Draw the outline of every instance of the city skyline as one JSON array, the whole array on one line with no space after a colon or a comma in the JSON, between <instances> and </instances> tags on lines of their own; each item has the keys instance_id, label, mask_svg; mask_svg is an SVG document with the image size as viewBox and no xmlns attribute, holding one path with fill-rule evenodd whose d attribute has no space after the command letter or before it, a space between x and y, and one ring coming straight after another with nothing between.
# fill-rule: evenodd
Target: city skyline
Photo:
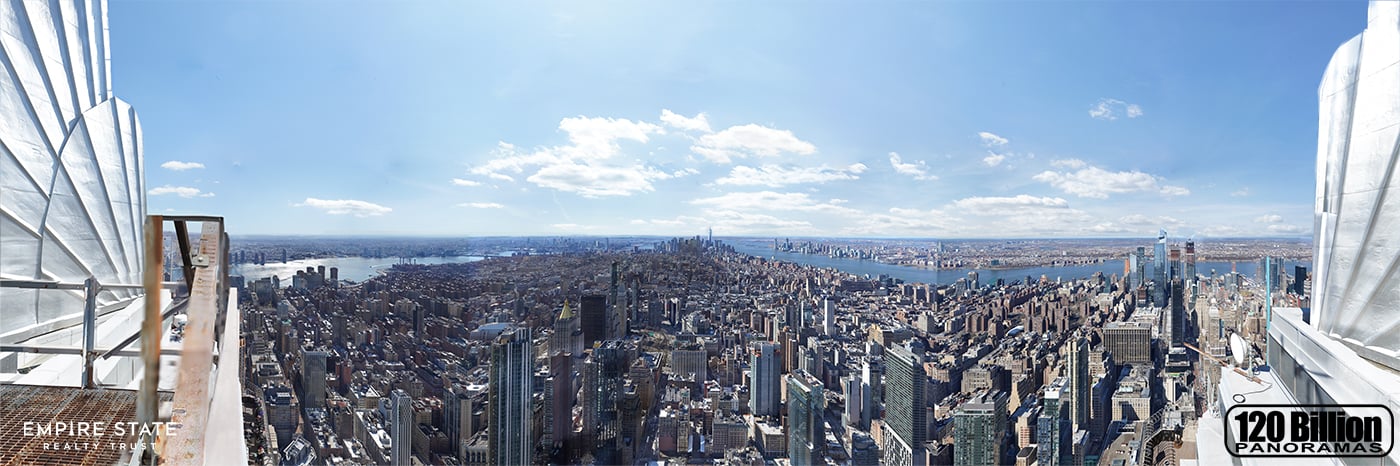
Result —
<instances>
[{"instance_id":1,"label":"city skyline","mask_svg":"<svg viewBox=\"0 0 1400 466\"><path fill-rule=\"evenodd\" d=\"M1249 5L1027 4L1017 10L977 4L817 5L796 12L776 6L610 4L604 12L554 4L538 15L479 5L422 2L338 10L319 4L123 4L112 7L113 88L142 103L150 214L221 212L244 234L491 236L496 235L692 235L713 227L717 236L866 237L1140 237L1163 227L1182 237L1309 236L1319 69L1365 17L1364 4L1285 3L1265 10Z\"/></svg>"}]
</instances>

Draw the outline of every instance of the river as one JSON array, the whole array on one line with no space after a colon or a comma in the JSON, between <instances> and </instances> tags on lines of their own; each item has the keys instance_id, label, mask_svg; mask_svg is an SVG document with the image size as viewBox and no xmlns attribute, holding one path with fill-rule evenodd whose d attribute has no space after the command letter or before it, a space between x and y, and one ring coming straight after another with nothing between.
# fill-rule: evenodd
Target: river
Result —
<instances>
[{"instance_id":1,"label":"river","mask_svg":"<svg viewBox=\"0 0 1400 466\"><path fill-rule=\"evenodd\" d=\"M332 267L338 268L338 278L342 280L363 281L377 275L380 271L387 270L400 261L398 257L384 258L341 257L337 258L304 259L291 261L284 263L269 263L265 265L247 264L237 264L232 267L230 273L234 275L243 275L248 282L276 275L284 284L288 284L298 270L304 270L308 267L324 266L328 269ZM413 263L425 265L472 262L482 260L482 256L451 256L447 257L421 257L413 259Z\"/></svg>"}]
</instances>

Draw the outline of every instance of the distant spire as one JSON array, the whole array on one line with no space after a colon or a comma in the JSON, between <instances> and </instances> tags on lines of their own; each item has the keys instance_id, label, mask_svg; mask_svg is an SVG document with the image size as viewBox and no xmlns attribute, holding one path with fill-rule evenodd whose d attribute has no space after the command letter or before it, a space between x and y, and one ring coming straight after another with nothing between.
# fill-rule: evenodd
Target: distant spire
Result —
<instances>
[{"instance_id":1,"label":"distant spire","mask_svg":"<svg viewBox=\"0 0 1400 466\"><path fill-rule=\"evenodd\" d=\"M573 317L573 314L569 305L568 299L564 304L561 312L558 317L558 319L569 319Z\"/></svg>"}]
</instances>

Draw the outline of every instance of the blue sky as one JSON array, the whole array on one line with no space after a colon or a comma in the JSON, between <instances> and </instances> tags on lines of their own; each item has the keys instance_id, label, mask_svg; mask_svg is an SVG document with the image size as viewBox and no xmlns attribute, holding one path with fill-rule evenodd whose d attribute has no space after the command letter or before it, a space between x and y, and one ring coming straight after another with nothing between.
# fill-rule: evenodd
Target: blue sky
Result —
<instances>
[{"instance_id":1,"label":"blue sky","mask_svg":"<svg viewBox=\"0 0 1400 466\"><path fill-rule=\"evenodd\" d=\"M1365 27L1365 2L763 2L535 3L417 2L395 3L115 1L110 8L113 88L141 114L150 213L224 214L233 234L419 234L423 235L698 234L712 226L716 235L955 237L1150 236L1161 226L1177 237L1310 235L1317 129L1317 84L1334 49Z\"/></svg>"}]
</instances>

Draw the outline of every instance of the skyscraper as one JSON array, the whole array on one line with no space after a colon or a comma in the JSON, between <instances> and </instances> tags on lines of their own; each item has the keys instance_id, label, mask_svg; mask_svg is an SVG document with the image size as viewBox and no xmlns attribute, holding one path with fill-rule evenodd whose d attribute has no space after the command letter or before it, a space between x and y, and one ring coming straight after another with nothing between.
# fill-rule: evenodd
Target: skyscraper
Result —
<instances>
[{"instance_id":1,"label":"skyscraper","mask_svg":"<svg viewBox=\"0 0 1400 466\"><path fill-rule=\"evenodd\" d=\"M833 336L836 334L836 318L835 314L836 304L828 297L823 299L822 305L823 311L822 330L824 335Z\"/></svg>"},{"instance_id":2,"label":"skyscraper","mask_svg":"<svg viewBox=\"0 0 1400 466\"><path fill-rule=\"evenodd\" d=\"M1164 307L1166 303L1166 291L1168 271L1168 266L1166 246L1166 240L1167 234L1165 230L1160 230L1158 240L1154 247L1154 256L1153 260L1154 272L1153 302L1156 307Z\"/></svg>"},{"instance_id":3,"label":"skyscraper","mask_svg":"<svg viewBox=\"0 0 1400 466\"><path fill-rule=\"evenodd\" d=\"M498 337L492 349L488 393L488 437L489 463L493 465L515 465L531 463L534 448L532 395L533 391L533 350L530 329L525 326L506 330Z\"/></svg>"},{"instance_id":4,"label":"skyscraper","mask_svg":"<svg viewBox=\"0 0 1400 466\"><path fill-rule=\"evenodd\" d=\"M390 418L389 429L391 446L390 455L392 463L398 465L411 465L412 449L412 441L413 417L411 398L403 389L397 389L390 393L389 410Z\"/></svg>"},{"instance_id":5,"label":"skyscraper","mask_svg":"<svg viewBox=\"0 0 1400 466\"><path fill-rule=\"evenodd\" d=\"M302 387L305 393L303 408L325 408L327 360L328 354L324 351L305 351L303 359Z\"/></svg>"},{"instance_id":6,"label":"skyscraper","mask_svg":"<svg viewBox=\"0 0 1400 466\"><path fill-rule=\"evenodd\" d=\"M788 426L789 430L788 449L789 459L794 466L824 465L825 434L823 415L825 408L825 399L822 383L807 372L799 370L788 376Z\"/></svg>"},{"instance_id":7,"label":"skyscraper","mask_svg":"<svg viewBox=\"0 0 1400 466\"><path fill-rule=\"evenodd\" d=\"M582 401L585 440L599 464L612 464L619 463L621 427L621 413L619 407L620 396L623 388L624 376L628 369L625 359L626 346L619 340L608 340L597 346L585 364Z\"/></svg>"},{"instance_id":8,"label":"skyscraper","mask_svg":"<svg viewBox=\"0 0 1400 466\"><path fill-rule=\"evenodd\" d=\"M571 436L573 427L572 416L575 394L573 382L573 354L565 352L556 352L550 356L550 376L548 380L546 399L547 405L546 414L548 418L546 423L549 445L554 448L562 448Z\"/></svg>"},{"instance_id":9,"label":"skyscraper","mask_svg":"<svg viewBox=\"0 0 1400 466\"><path fill-rule=\"evenodd\" d=\"M1114 361L1123 364L1151 364L1151 329L1148 324L1140 322L1110 322L1104 326L1103 334L1105 349L1112 353Z\"/></svg>"},{"instance_id":10,"label":"skyscraper","mask_svg":"<svg viewBox=\"0 0 1400 466\"><path fill-rule=\"evenodd\" d=\"M1005 438L1008 396L999 390L981 391L958 407L954 415L954 465L963 466L980 466L1002 464L1002 444Z\"/></svg>"},{"instance_id":11,"label":"skyscraper","mask_svg":"<svg viewBox=\"0 0 1400 466\"><path fill-rule=\"evenodd\" d=\"M896 346L887 353L886 363L885 392L886 407L883 456L886 464L923 464L923 445L926 439L926 421L925 392L926 376L923 366L924 349L920 341L914 340L907 346Z\"/></svg>"},{"instance_id":12,"label":"skyscraper","mask_svg":"<svg viewBox=\"0 0 1400 466\"><path fill-rule=\"evenodd\" d=\"M575 355L581 355L584 348L584 338L578 315L572 311L570 304L566 300L561 311L554 322L553 331L550 337L550 346L549 351L552 353L565 352Z\"/></svg>"},{"instance_id":13,"label":"skyscraper","mask_svg":"<svg viewBox=\"0 0 1400 466\"><path fill-rule=\"evenodd\" d=\"M598 294L590 294L582 296L580 310L580 325L583 336L585 347L591 348L598 342L608 339L607 314L607 296Z\"/></svg>"},{"instance_id":14,"label":"skyscraper","mask_svg":"<svg viewBox=\"0 0 1400 466\"><path fill-rule=\"evenodd\" d=\"M1089 343L1081 330L1068 341L1066 346L1069 354L1066 359L1068 400L1069 407L1067 416L1072 428L1076 430L1083 429L1087 430L1090 417L1090 392L1091 384L1089 366L1090 358Z\"/></svg>"},{"instance_id":15,"label":"skyscraper","mask_svg":"<svg viewBox=\"0 0 1400 466\"><path fill-rule=\"evenodd\" d=\"M607 339L624 339L627 333L627 314L625 304L620 293L619 272L619 262L611 262L611 278L608 299L607 322Z\"/></svg>"},{"instance_id":16,"label":"skyscraper","mask_svg":"<svg viewBox=\"0 0 1400 466\"><path fill-rule=\"evenodd\" d=\"M1036 422L1037 464L1051 466L1062 464L1061 458L1065 452L1066 440L1071 423L1065 418L1066 402L1071 398L1069 382L1065 377L1058 377L1043 391L1042 408Z\"/></svg>"},{"instance_id":17,"label":"skyscraper","mask_svg":"<svg viewBox=\"0 0 1400 466\"><path fill-rule=\"evenodd\" d=\"M755 416L779 416L781 407L781 369L778 357L778 345L771 343L762 342L753 344L750 362L750 411Z\"/></svg>"}]
</instances>

